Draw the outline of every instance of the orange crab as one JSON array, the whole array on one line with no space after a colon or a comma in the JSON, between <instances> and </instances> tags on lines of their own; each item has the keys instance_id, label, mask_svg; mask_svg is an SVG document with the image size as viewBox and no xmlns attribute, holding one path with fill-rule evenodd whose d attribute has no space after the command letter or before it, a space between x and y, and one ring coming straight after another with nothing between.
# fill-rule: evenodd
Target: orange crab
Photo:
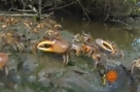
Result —
<instances>
[{"instance_id":1,"label":"orange crab","mask_svg":"<svg viewBox=\"0 0 140 92\"><path fill-rule=\"evenodd\" d=\"M82 45L82 51L88 54L86 56L90 57L93 51L95 54L95 52L99 52L99 51L98 47L94 44L92 44L84 42Z\"/></svg>"},{"instance_id":2,"label":"orange crab","mask_svg":"<svg viewBox=\"0 0 140 92\"><path fill-rule=\"evenodd\" d=\"M85 56L91 57L94 61L95 59L94 69L96 69L97 65L97 64L101 63L102 58L102 54L98 48L95 44L83 43L82 46L82 51L88 55Z\"/></svg>"},{"instance_id":3,"label":"orange crab","mask_svg":"<svg viewBox=\"0 0 140 92\"><path fill-rule=\"evenodd\" d=\"M62 54L63 56L63 63L66 64L69 62L69 50L70 46L66 41L54 38L46 38L46 39L38 43L37 48L38 49L43 51L48 52L59 54Z\"/></svg>"}]
</instances>

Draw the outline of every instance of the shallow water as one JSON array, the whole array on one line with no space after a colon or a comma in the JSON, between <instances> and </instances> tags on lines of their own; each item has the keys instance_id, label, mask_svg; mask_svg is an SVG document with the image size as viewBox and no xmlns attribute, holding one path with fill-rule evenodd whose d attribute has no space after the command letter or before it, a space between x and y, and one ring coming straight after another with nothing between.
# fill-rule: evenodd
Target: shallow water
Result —
<instances>
[{"instance_id":1,"label":"shallow water","mask_svg":"<svg viewBox=\"0 0 140 92\"><path fill-rule=\"evenodd\" d=\"M132 46L131 45L133 41L135 38L135 34L132 34L132 32L130 32L126 30L125 30L122 28L114 25L108 24L101 22L91 22L89 23L85 21L79 19L73 18L75 19L69 18L64 18L62 21L62 17L61 19L59 19L60 24L62 24L63 29L73 32L74 34L79 33L82 31L86 31L84 32L89 33L94 37L92 38L100 38L107 39L113 41L114 41L118 44L120 48L128 50L132 50Z\"/></svg>"}]
</instances>

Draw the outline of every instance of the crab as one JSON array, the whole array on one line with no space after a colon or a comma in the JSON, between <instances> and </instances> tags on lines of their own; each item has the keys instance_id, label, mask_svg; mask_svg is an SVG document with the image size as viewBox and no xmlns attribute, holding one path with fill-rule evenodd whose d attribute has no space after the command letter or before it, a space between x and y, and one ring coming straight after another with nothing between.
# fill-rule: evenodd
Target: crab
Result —
<instances>
[{"instance_id":1,"label":"crab","mask_svg":"<svg viewBox=\"0 0 140 92\"><path fill-rule=\"evenodd\" d=\"M82 30L81 39L84 43L85 42L92 43L93 41L93 39L91 35L89 34L87 34L83 31Z\"/></svg>"},{"instance_id":2,"label":"crab","mask_svg":"<svg viewBox=\"0 0 140 92\"><path fill-rule=\"evenodd\" d=\"M100 63L101 63L102 58L102 54L99 49L95 44L83 43L82 47L82 51L87 54L85 55L89 57L90 57L94 60L95 60L94 68L92 69L96 69L97 65Z\"/></svg>"},{"instance_id":3,"label":"crab","mask_svg":"<svg viewBox=\"0 0 140 92\"><path fill-rule=\"evenodd\" d=\"M82 44L78 38L76 38L80 35L78 34L77 34L73 37L72 42L70 50L71 48L71 52L72 50L75 51L75 55L78 56L79 56L81 51L82 51Z\"/></svg>"},{"instance_id":4,"label":"crab","mask_svg":"<svg viewBox=\"0 0 140 92\"><path fill-rule=\"evenodd\" d=\"M75 37L75 41L81 42L81 43L85 42L92 43L93 39L91 35L90 34L86 34L83 30L81 34L79 34L79 33L75 35L74 39Z\"/></svg>"},{"instance_id":5,"label":"crab","mask_svg":"<svg viewBox=\"0 0 140 92\"><path fill-rule=\"evenodd\" d=\"M136 59L138 60L134 60L132 64L131 71L132 75L133 73L133 71L135 67L140 69L140 59Z\"/></svg>"},{"instance_id":6,"label":"crab","mask_svg":"<svg viewBox=\"0 0 140 92\"><path fill-rule=\"evenodd\" d=\"M10 26L19 22L19 20L15 18L11 17L6 19L5 20L5 24L2 25L3 28L7 28L5 27Z\"/></svg>"},{"instance_id":7,"label":"crab","mask_svg":"<svg viewBox=\"0 0 140 92\"><path fill-rule=\"evenodd\" d=\"M37 48L38 49L42 51L47 52L59 54L63 55L63 64L66 65L68 64L69 60L69 51L70 45L65 41L60 39L52 38L47 38L42 41L38 43Z\"/></svg>"},{"instance_id":8,"label":"crab","mask_svg":"<svg viewBox=\"0 0 140 92\"><path fill-rule=\"evenodd\" d=\"M1 50L2 52L5 48L5 47L9 46L13 48L15 51L20 51L21 53L24 49L25 48L23 43L21 41L23 40L22 36L15 32L14 31L16 30L10 30L12 31L7 30L9 31L1 31L0 34L0 41L2 48L1 46Z\"/></svg>"},{"instance_id":9,"label":"crab","mask_svg":"<svg viewBox=\"0 0 140 92\"><path fill-rule=\"evenodd\" d=\"M54 25L52 29L48 30L45 32L48 36L57 38L57 39L61 38L60 35L59 31L60 32L62 28L63 27L59 24L55 24L57 25Z\"/></svg>"},{"instance_id":10,"label":"crab","mask_svg":"<svg viewBox=\"0 0 140 92\"><path fill-rule=\"evenodd\" d=\"M75 53L77 57L78 55L79 57L80 52L84 52L88 53L87 56L91 56L89 55L91 51L92 52L91 48L89 48L91 47L85 44L88 43L92 41L92 39L91 35L87 34L82 31L82 34L79 34L79 33L74 36L72 40L72 43L71 50L75 50L77 52Z\"/></svg>"},{"instance_id":11,"label":"crab","mask_svg":"<svg viewBox=\"0 0 140 92\"><path fill-rule=\"evenodd\" d=\"M124 57L124 55L122 51L118 49L117 44L114 42L106 41L100 38L97 38L95 41L95 42L99 47L101 50L101 51L106 52L104 53L109 55L109 57L115 57L119 56L120 58Z\"/></svg>"}]
</instances>

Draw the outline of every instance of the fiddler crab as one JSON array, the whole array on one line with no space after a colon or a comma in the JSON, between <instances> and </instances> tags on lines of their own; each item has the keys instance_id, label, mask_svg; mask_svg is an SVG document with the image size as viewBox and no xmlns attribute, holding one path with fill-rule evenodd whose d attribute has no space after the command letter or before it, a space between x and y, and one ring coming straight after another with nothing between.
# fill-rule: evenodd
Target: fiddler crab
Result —
<instances>
[{"instance_id":1,"label":"fiddler crab","mask_svg":"<svg viewBox=\"0 0 140 92\"><path fill-rule=\"evenodd\" d=\"M140 59L136 59L138 60L134 60L131 68L131 73L133 74L134 69L135 67L140 69Z\"/></svg>"},{"instance_id":2,"label":"fiddler crab","mask_svg":"<svg viewBox=\"0 0 140 92\"><path fill-rule=\"evenodd\" d=\"M22 52L24 48L24 44L21 42L22 38L22 36L17 33L13 31L9 31L5 32L6 31L1 31L0 34L0 40L2 47L1 51L3 51L5 48L6 47L10 45L15 51L21 51Z\"/></svg>"},{"instance_id":3,"label":"fiddler crab","mask_svg":"<svg viewBox=\"0 0 140 92\"><path fill-rule=\"evenodd\" d=\"M37 45L37 49L47 52L49 52L63 55L63 63L64 65L68 64L69 60L69 51L70 45L65 41L60 39L54 38L46 38L46 39L42 41Z\"/></svg>"},{"instance_id":4,"label":"fiddler crab","mask_svg":"<svg viewBox=\"0 0 140 92\"><path fill-rule=\"evenodd\" d=\"M95 42L101 50L101 51L106 52L106 55L108 52L109 57L113 57L113 58L118 56L119 58L123 58L124 57L124 53L120 50L118 48L116 43L114 42L106 41L100 38L97 38L95 41Z\"/></svg>"},{"instance_id":5,"label":"fiddler crab","mask_svg":"<svg viewBox=\"0 0 140 92\"><path fill-rule=\"evenodd\" d=\"M72 48L70 48L76 51L75 55L76 54L78 57L81 51L84 52L88 53L87 56L91 56L89 55L92 51L91 52L92 47L87 45L87 43L92 42L93 39L91 35L84 33L84 31L82 31L82 34L76 34L72 40Z\"/></svg>"},{"instance_id":6,"label":"fiddler crab","mask_svg":"<svg viewBox=\"0 0 140 92\"><path fill-rule=\"evenodd\" d=\"M60 39L60 35L59 32L61 31L62 27L60 24L55 24L57 25L54 25L52 29L46 31L45 34L49 36L50 37L54 37L58 39Z\"/></svg>"}]
</instances>

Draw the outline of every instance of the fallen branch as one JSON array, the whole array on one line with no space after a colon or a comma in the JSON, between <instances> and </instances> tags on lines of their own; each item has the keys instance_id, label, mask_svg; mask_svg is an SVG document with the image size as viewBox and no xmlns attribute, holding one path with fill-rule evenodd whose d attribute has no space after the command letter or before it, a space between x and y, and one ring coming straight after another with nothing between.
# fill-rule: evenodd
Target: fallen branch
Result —
<instances>
[{"instance_id":1,"label":"fallen branch","mask_svg":"<svg viewBox=\"0 0 140 92\"><path fill-rule=\"evenodd\" d=\"M23 10L15 8L12 8L12 10L19 12L26 13L24 12L29 13L34 13L34 11L32 10L24 10L23 8Z\"/></svg>"},{"instance_id":2,"label":"fallen branch","mask_svg":"<svg viewBox=\"0 0 140 92\"><path fill-rule=\"evenodd\" d=\"M114 22L116 22L122 24L126 26L130 26L130 27L132 26L119 20L113 19L109 21Z\"/></svg>"},{"instance_id":3,"label":"fallen branch","mask_svg":"<svg viewBox=\"0 0 140 92\"><path fill-rule=\"evenodd\" d=\"M46 10L44 10L44 12L48 11L57 10L67 7L77 2L78 1L74 1L69 4L58 7L53 8L55 7L51 8L50 8Z\"/></svg>"},{"instance_id":4,"label":"fallen branch","mask_svg":"<svg viewBox=\"0 0 140 92\"><path fill-rule=\"evenodd\" d=\"M22 13L16 14L18 13L14 14L2 13L0 13L0 16L4 16L13 17L28 17L39 16L36 14L30 14L24 13L20 14ZM49 17L54 14L53 13L52 11L51 13L47 14L42 14L41 17Z\"/></svg>"}]
</instances>

